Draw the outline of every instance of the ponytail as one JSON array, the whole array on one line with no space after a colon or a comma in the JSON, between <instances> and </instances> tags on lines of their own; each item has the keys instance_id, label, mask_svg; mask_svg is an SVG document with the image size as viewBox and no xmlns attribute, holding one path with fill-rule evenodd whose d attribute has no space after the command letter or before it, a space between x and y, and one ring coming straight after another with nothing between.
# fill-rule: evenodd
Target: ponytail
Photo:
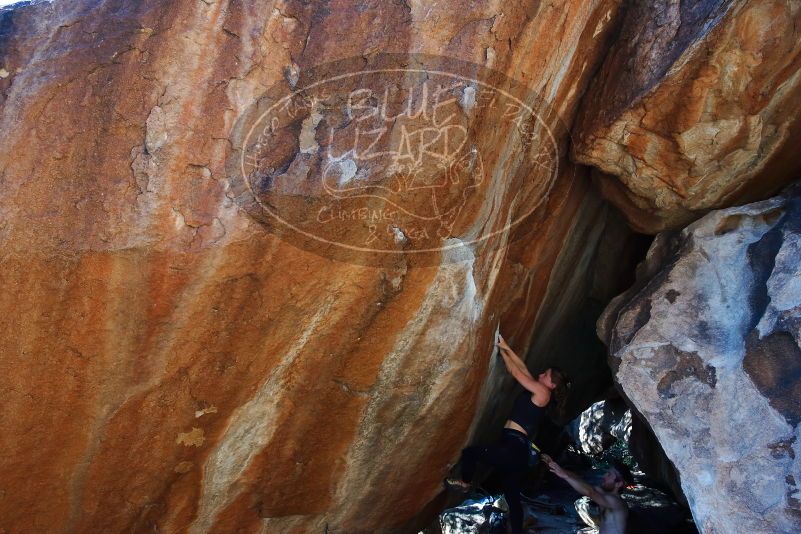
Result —
<instances>
[{"instance_id":1,"label":"ponytail","mask_svg":"<svg viewBox=\"0 0 801 534\"><path fill-rule=\"evenodd\" d=\"M551 379L556 387L552 392L552 396L555 401L552 409L555 416L561 423L564 418L566 411L566 403L569 393L571 387L571 383L566 373L558 367L551 367Z\"/></svg>"}]
</instances>

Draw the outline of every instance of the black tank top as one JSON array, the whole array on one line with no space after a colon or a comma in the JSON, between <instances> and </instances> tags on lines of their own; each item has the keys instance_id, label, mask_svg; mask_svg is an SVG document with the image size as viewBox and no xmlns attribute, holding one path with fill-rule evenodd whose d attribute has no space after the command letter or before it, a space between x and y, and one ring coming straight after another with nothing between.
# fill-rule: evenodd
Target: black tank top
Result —
<instances>
[{"instance_id":1,"label":"black tank top","mask_svg":"<svg viewBox=\"0 0 801 534\"><path fill-rule=\"evenodd\" d=\"M546 407L540 407L534 404L531 399L532 393L524 389L515 400L511 414L509 418L525 429L530 440L535 439L537 431L546 411Z\"/></svg>"}]
</instances>

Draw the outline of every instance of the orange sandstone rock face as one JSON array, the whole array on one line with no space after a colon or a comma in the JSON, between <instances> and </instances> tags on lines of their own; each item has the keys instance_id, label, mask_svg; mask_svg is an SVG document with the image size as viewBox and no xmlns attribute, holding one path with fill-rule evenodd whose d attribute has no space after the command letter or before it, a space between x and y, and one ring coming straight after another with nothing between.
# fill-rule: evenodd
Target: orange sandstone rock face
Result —
<instances>
[{"instance_id":1,"label":"orange sandstone rock face","mask_svg":"<svg viewBox=\"0 0 801 534\"><path fill-rule=\"evenodd\" d=\"M338 59L386 52L446 55L499 71L536 91L569 126L590 76L601 60L619 9L615 0L571 1L557 8L546 3L383 2L77 1L46 3L0 11L1 177L0 270L0 387L4 403L0 418L0 528L10 532L339 532L377 532L409 526L440 491L440 479L457 456L485 402L501 384L497 362L489 362L495 327L500 320L506 337L523 355L535 324L551 325L578 305L608 210L588 186L588 176L561 157L558 174L543 189L538 167L515 155L514 136L490 136L510 121L484 122L474 135L489 149L481 200L461 215L462 228L482 222L496 226L531 204L541 205L525 224L508 230L500 245L457 261L417 263L413 255L395 255L374 264L338 261L322 245L318 251L281 238L253 213L239 181L227 171L236 121L268 88L292 83L315 65ZM324 141L312 119L302 127L295 156L314 152ZM514 188L503 186L505 177L521 178Z\"/></svg>"},{"instance_id":2,"label":"orange sandstone rock face","mask_svg":"<svg viewBox=\"0 0 801 534\"><path fill-rule=\"evenodd\" d=\"M572 153L575 160L601 169L596 178L606 197L625 212L634 229L650 233L685 225L711 209L765 198L796 177L801 169L792 139L797 139L801 129L798 119L801 106L801 2L790 0L725 2L718 0L682 3L653 0L634 3L625 17L619 37L587 93L574 133L575 141Z\"/></svg>"}]
</instances>

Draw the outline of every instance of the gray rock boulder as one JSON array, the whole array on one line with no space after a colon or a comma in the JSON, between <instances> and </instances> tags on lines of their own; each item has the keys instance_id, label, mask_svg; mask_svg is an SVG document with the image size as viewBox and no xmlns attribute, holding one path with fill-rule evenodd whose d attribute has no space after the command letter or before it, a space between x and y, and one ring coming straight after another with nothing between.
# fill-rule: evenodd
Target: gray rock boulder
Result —
<instances>
[{"instance_id":1,"label":"gray rock boulder","mask_svg":"<svg viewBox=\"0 0 801 534\"><path fill-rule=\"evenodd\" d=\"M676 234L659 234L638 271L638 282L627 292L615 298L598 321L599 336L608 344L615 381L627 399L646 420L680 475L681 486L702 533L801 533L801 446L799 439L801 412L801 188L796 186L769 200L711 213Z\"/></svg>"},{"instance_id":2,"label":"gray rock boulder","mask_svg":"<svg viewBox=\"0 0 801 534\"><path fill-rule=\"evenodd\" d=\"M621 400L617 399L613 401L606 400L596 402L588 408L567 427L574 444L585 454L590 455L598 455L602 453L619 440L628 444L631 435L632 421L631 412Z\"/></svg>"}]
</instances>

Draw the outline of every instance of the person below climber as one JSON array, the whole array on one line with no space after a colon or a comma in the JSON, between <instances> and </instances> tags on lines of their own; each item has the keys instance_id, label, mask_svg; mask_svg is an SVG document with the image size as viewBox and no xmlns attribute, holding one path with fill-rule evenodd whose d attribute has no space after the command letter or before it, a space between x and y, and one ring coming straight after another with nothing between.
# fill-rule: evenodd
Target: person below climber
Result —
<instances>
[{"instance_id":1,"label":"person below climber","mask_svg":"<svg viewBox=\"0 0 801 534\"><path fill-rule=\"evenodd\" d=\"M533 440L553 395L559 405L563 404L566 389L569 384L565 373L556 367L549 368L534 378L524 363L499 334L497 345L507 369L512 375L525 389L517 396L511 413L504 426L501 438L496 444L488 446L471 446L463 449L460 457L461 479L448 477L444 480L446 487L469 492L478 462L493 466L501 476L504 496L509 508L509 524L513 534L522 533L523 513L520 494L521 486L527 470L533 463L531 458L537 453L533 451L529 440Z\"/></svg>"},{"instance_id":2,"label":"person below climber","mask_svg":"<svg viewBox=\"0 0 801 534\"><path fill-rule=\"evenodd\" d=\"M578 492L594 501L601 509L600 517L593 517L577 505L579 514L587 525L598 529L599 534L625 534L629 515L629 510L627 505L620 495L621 489L634 484L631 471L623 464L615 462L604 472L600 486L593 486L583 480L574 473L564 469L545 453L542 457L544 461L555 475L563 479Z\"/></svg>"}]
</instances>

